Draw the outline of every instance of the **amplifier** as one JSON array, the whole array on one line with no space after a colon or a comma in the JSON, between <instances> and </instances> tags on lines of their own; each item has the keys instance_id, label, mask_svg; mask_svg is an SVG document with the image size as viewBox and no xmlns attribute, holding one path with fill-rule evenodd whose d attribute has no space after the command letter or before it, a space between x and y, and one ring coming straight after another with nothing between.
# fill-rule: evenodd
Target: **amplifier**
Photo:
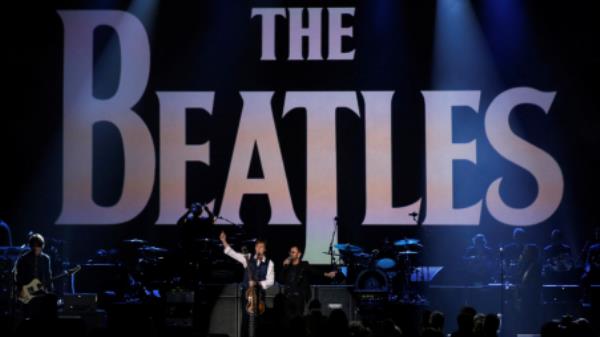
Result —
<instances>
[{"instance_id":1,"label":"amplifier","mask_svg":"<svg viewBox=\"0 0 600 337\"><path fill-rule=\"evenodd\" d=\"M95 311L97 308L98 297L96 293L78 293L76 294L65 294L63 299L64 301L64 308L65 312L82 312Z\"/></svg>"},{"instance_id":2,"label":"amplifier","mask_svg":"<svg viewBox=\"0 0 600 337\"><path fill-rule=\"evenodd\" d=\"M174 290L167 292L165 298L167 303L180 304L186 303L191 304L189 303L194 303L195 296L195 292L191 290Z\"/></svg>"},{"instance_id":3,"label":"amplifier","mask_svg":"<svg viewBox=\"0 0 600 337\"><path fill-rule=\"evenodd\" d=\"M191 328L193 325L194 303L195 299L195 292L191 290L178 289L180 290L173 290L168 292L165 297L166 302L165 311L165 325L170 328Z\"/></svg>"},{"instance_id":4,"label":"amplifier","mask_svg":"<svg viewBox=\"0 0 600 337\"><path fill-rule=\"evenodd\" d=\"M350 321L355 319L355 303L352 292L354 286L346 285L311 285L313 295L312 300L316 299L321 303L323 315L328 316L332 310L339 309L343 310Z\"/></svg>"}]
</instances>

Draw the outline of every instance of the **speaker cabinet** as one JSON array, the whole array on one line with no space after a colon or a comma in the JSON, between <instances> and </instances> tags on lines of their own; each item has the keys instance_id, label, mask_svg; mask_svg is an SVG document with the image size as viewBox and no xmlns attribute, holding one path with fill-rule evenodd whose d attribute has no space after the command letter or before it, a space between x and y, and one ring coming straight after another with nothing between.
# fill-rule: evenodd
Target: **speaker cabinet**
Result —
<instances>
[{"instance_id":1,"label":"speaker cabinet","mask_svg":"<svg viewBox=\"0 0 600 337\"><path fill-rule=\"evenodd\" d=\"M347 316L349 320L353 320L356 316L354 299L352 293L353 286L345 285L312 285L312 299L318 299L322 306L322 311L325 316L328 316L332 310L339 309L343 310Z\"/></svg>"},{"instance_id":2,"label":"speaker cabinet","mask_svg":"<svg viewBox=\"0 0 600 337\"><path fill-rule=\"evenodd\" d=\"M213 285L207 285L201 288L196 299L195 321L200 330L209 334L220 335L227 335L231 337L237 337L241 336L241 324L243 311L241 297L242 296L240 284L234 283L235 284ZM267 308L272 308L274 297L280 292L280 288L277 284L266 291L266 304Z\"/></svg>"}]
</instances>

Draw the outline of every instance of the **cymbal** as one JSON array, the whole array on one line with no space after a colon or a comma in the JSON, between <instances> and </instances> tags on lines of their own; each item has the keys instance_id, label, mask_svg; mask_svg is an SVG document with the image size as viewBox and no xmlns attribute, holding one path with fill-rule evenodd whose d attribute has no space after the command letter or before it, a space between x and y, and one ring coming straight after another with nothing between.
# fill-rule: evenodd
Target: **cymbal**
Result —
<instances>
[{"instance_id":1,"label":"cymbal","mask_svg":"<svg viewBox=\"0 0 600 337\"><path fill-rule=\"evenodd\" d=\"M414 255L418 254L418 252L409 250L404 250L406 251L401 251L396 254L398 255Z\"/></svg>"},{"instance_id":2,"label":"cymbal","mask_svg":"<svg viewBox=\"0 0 600 337\"><path fill-rule=\"evenodd\" d=\"M168 249L154 246L144 246L146 247L142 247L138 248L139 251L147 253L167 253L168 251Z\"/></svg>"},{"instance_id":3,"label":"cymbal","mask_svg":"<svg viewBox=\"0 0 600 337\"><path fill-rule=\"evenodd\" d=\"M348 253L358 253L363 251L363 249L361 247L347 243L339 243L334 246L338 251Z\"/></svg>"},{"instance_id":4,"label":"cymbal","mask_svg":"<svg viewBox=\"0 0 600 337\"><path fill-rule=\"evenodd\" d=\"M420 240L407 238L408 239L404 239L396 241L394 243L395 246L401 246L399 247L408 246L417 246L422 247L421 243L420 245Z\"/></svg>"},{"instance_id":5,"label":"cymbal","mask_svg":"<svg viewBox=\"0 0 600 337\"><path fill-rule=\"evenodd\" d=\"M367 253L363 252L359 252L352 255L356 256L354 257L361 258L368 258L372 257L372 254Z\"/></svg>"},{"instance_id":6,"label":"cymbal","mask_svg":"<svg viewBox=\"0 0 600 337\"><path fill-rule=\"evenodd\" d=\"M258 239L256 238L249 238L251 239L244 240L240 243L243 245L254 245Z\"/></svg>"},{"instance_id":7,"label":"cymbal","mask_svg":"<svg viewBox=\"0 0 600 337\"><path fill-rule=\"evenodd\" d=\"M145 244L149 243L145 240L134 238L132 239L123 240L122 242L126 244Z\"/></svg>"},{"instance_id":8,"label":"cymbal","mask_svg":"<svg viewBox=\"0 0 600 337\"><path fill-rule=\"evenodd\" d=\"M121 244L121 247L127 249L136 249L144 246L148 244L149 243L145 240L134 238L133 239L123 240Z\"/></svg>"},{"instance_id":9,"label":"cymbal","mask_svg":"<svg viewBox=\"0 0 600 337\"><path fill-rule=\"evenodd\" d=\"M210 237L201 237L203 238L198 238L194 240L195 242L210 243L214 243L216 244L220 242L218 239L208 238Z\"/></svg>"}]
</instances>

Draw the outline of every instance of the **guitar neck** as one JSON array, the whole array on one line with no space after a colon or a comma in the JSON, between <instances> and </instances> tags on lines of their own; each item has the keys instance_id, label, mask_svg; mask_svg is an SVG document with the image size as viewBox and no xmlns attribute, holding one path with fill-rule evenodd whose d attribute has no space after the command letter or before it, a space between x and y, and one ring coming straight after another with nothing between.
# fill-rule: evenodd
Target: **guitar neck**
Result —
<instances>
[{"instance_id":1,"label":"guitar neck","mask_svg":"<svg viewBox=\"0 0 600 337\"><path fill-rule=\"evenodd\" d=\"M54 281L59 279L70 275L75 273L80 270L80 267L78 266L76 267L63 272L58 275L51 278L51 281Z\"/></svg>"},{"instance_id":2,"label":"guitar neck","mask_svg":"<svg viewBox=\"0 0 600 337\"><path fill-rule=\"evenodd\" d=\"M58 280L69 275L68 273L62 273L58 275L51 278L51 282L52 281Z\"/></svg>"}]
</instances>

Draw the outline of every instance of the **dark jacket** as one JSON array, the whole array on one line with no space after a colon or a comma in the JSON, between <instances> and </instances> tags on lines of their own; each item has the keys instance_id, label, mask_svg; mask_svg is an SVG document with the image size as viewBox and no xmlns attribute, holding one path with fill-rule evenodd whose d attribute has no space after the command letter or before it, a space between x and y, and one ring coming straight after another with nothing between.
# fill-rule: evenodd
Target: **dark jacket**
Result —
<instances>
[{"instance_id":1,"label":"dark jacket","mask_svg":"<svg viewBox=\"0 0 600 337\"><path fill-rule=\"evenodd\" d=\"M310 281L311 275L315 274L307 261L302 261L297 265L290 264L283 267L281 274L281 282L284 287L284 292L287 294L296 294L302 296L306 302L311 298Z\"/></svg>"},{"instance_id":2,"label":"dark jacket","mask_svg":"<svg viewBox=\"0 0 600 337\"><path fill-rule=\"evenodd\" d=\"M34 252L30 251L21 256L16 263L16 285L20 288L30 282L35 278L39 279L47 290L52 290L52 285L51 278L52 280L51 263L50 258L47 254L43 253L39 256L35 256Z\"/></svg>"}]
</instances>

